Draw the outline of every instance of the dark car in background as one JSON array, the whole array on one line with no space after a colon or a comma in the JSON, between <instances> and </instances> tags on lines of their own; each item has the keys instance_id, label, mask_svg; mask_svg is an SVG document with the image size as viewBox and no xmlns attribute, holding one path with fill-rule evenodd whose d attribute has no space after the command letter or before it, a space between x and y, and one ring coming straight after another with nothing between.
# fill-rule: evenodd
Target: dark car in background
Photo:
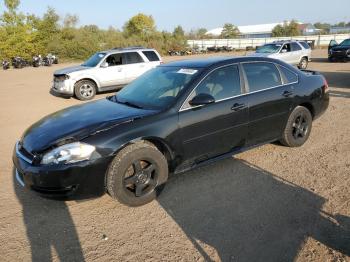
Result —
<instances>
[{"instance_id":1,"label":"dark car in background","mask_svg":"<svg viewBox=\"0 0 350 262\"><path fill-rule=\"evenodd\" d=\"M350 61L350 39L346 39L339 44L334 40L331 40L329 44L328 51L328 60L331 62L337 61L341 61L345 62Z\"/></svg>"},{"instance_id":2,"label":"dark car in background","mask_svg":"<svg viewBox=\"0 0 350 262\"><path fill-rule=\"evenodd\" d=\"M232 155L256 146L278 140L284 145L291 147L303 146L310 134L313 120L320 116L328 107L329 99L327 82L322 75L311 71L301 71L282 61L263 57L221 57L208 59L179 61L159 66L147 72L113 96L61 110L42 119L27 129L16 145L13 155L17 181L22 185L43 195L53 197L75 197L79 195L100 195L107 192L114 198L127 205L134 206L145 204L156 198L166 183L169 173L179 173Z\"/></svg>"}]
</instances>

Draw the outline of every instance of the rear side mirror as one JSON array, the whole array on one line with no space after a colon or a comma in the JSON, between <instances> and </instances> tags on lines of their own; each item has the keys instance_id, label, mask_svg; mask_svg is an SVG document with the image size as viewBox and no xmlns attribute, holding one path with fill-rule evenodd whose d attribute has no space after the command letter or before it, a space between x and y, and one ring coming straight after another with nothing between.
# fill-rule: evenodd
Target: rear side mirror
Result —
<instances>
[{"instance_id":1,"label":"rear side mirror","mask_svg":"<svg viewBox=\"0 0 350 262\"><path fill-rule=\"evenodd\" d=\"M102 63L101 63L100 67L102 68L106 68L110 65L105 61Z\"/></svg>"},{"instance_id":2,"label":"rear side mirror","mask_svg":"<svg viewBox=\"0 0 350 262\"><path fill-rule=\"evenodd\" d=\"M209 94L201 93L197 95L194 98L188 102L192 106L196 106L210 104L215 102L215 101L214 97Z\"/></svg>"}]
</instances>

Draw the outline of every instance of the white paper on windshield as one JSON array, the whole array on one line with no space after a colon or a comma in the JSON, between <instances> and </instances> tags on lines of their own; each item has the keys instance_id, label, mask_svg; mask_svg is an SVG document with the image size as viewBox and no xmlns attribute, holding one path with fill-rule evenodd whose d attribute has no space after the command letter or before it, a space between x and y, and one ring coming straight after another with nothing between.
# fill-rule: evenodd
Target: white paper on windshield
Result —
<instances>
[{"instance_id":1,"label":"white paper on windshield","mask_svg":"<svg viewBox=\"0 0 350 262\"><path fill-rule=\"evenodd\" d=\"M191 75L195 74L198 70L192 69L181 69L176 72L179 73Z\"/></svg>"}]
</instances>

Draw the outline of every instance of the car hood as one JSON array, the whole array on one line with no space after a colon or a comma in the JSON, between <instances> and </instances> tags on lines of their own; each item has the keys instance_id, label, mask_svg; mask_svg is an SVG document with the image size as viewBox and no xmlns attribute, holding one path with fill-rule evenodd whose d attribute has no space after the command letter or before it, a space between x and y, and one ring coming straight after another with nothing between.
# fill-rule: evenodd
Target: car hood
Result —
<instances>
[{"instance_id":1,"label":"car hood","mask_svg":"<svg viewBox=\"0 0 350 262\"><path fill-rule=\"evenodd\" d=\"M70 73L79 71L89 69L90 67L83 66L81 65L77 65L79 66L74 66L61 69L55 71L54 74L55 75L59 75L68 74Z\"/></svg>"},{"instance_id":2,"label":"car hood","mask_svg":"<svg viewBox=\"0 0 350 262\"><path fill-rule=\"evenodd\" d=\"M344 51L350 49L350 46L336 46L332 48L331 47L332 51Z\"/></svg>"},{"instance_id":3,"label":"car hood","mask_svg":"<svg viewBox=\"0 0 350 262\"><path fill-rule=\"evenodd\" d=\"M157 113L159 111L141 109L130 107L126 105L113 102L107 99L102 99L95 101L86 103L68 108L49 115L40 120L27 129L23 135L21 142L24 148L31 153L39 153L53 146L68 143L73 141L77 141L92 135L97 132L107 130L120 124L153 114Z\"/></svg>"}]
</instances>

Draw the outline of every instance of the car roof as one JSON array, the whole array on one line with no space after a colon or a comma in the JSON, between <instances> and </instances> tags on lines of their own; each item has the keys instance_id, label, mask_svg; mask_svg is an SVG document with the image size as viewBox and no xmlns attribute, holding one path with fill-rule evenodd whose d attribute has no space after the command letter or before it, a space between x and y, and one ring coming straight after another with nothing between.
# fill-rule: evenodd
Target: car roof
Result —
<instances>
[{"instance_id":1,"label":"car roof","mask_svg":"<svg viewBox=\"0 0 350 262\"><path fill-rule=\"evenodd\" d=\"M105 53L109 54L114 53L119 53L129 51L154 51L156 50L152 48L148 48L140 46L133 46L129 47L122 47L124 48L118 47L111 49L103 51L100 51L100 53Z\"/></svg>"},{"instance_id":2,"label":"car roof","mask_svg":"<svg viewBox=\"0 0 350 262\"><path fill-rule=\"evenodd\" d=\"M192 59L180 60L160 65L162 67L174 67L201 68L205 68L217 65L244 62L262 61L278 63L280 61L275 59L266 57L243 56L242 56L221 56L217 57L203 58L196 59Z\"/></svg>"}]
</instances>

